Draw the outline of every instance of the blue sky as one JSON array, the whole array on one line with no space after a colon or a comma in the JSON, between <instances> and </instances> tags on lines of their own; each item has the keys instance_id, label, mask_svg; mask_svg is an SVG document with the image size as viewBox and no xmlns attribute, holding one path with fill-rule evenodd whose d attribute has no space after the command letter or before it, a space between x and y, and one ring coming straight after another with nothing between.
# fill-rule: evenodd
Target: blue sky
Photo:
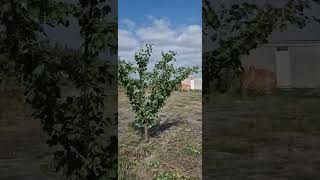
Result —
<instances>
[{"instance_id":1,"label":"blue sky","mask_svg":"<svg viewBox=\"0 0 320 180\"><path fill-rule=\"evenodd\" d=\"M151 59L151 65L161 58L161 52L166 52L170 50L176 51L177 53L175 65L180 66L192 66L196 65L200 66L202 63L202 38L201 11L202 1L198 0L118 0L119 28L118 40L119 50L119 56L127 60L133 60L134 52L142 45L147 43L154 44L154 54Z\"/></svg>"},{"instance_id":2,"label":"blue sky","mask_svg":"<svg viewBox=\"0 0 320 180\"><path fill-rule=\"evenodd\" d=\"M146 24L146 16L153 16L157 18L161 18L165 17L169 19L175 25L179 25L188 24L192 23L201 24L201 0L119 0L118 2L119 16L119 20L124 19L130 19L134 21L139 24Z\"/></svg>"}]
</instances>

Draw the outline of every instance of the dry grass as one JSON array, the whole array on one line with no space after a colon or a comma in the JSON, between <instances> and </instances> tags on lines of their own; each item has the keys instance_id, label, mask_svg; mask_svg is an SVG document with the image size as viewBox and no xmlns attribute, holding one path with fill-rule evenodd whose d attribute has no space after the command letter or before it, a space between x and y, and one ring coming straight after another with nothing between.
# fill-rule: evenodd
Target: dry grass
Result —
<instances>
[{"instance_id":1,"label":"dry grass","mask_svg":"<svg viewBox=\"0 0 320 180\"><path fill-rule=\"evenodd\" d=\"M202 135L201 121L202 119L202 105L201 92L175 92L168 100L166 105L159 114L161 119L159 127L155 128L153 135L148 144L143 143L141 134L134 130L128 124L134 119L134 114L130 111L128 99L123 94L119 95L119 149L120 153L119 170L120 179L129 179L133 177L137 179L201 179L201 159L202 155L201 151Z\"/></svg>"},{"instance_id":2,"label":"dry grass","mask_svg":"<svg viewBox=\"0 0 320 180\"><path fill-rule=\"evenodd\" d=\"M150 143L146 145L142 143L140 135L134 130L125 125L132 120L133 114L129 112L127 99L120 95L119 118L119 134L120 138L119 149L121 155L119 158L119 164L125 168L120 169L120 174L126 174L126 179L137 177L136 179L152 179L155 174L158 178L167 177L173 177L183 179L183 177L198 179L201 174L201 154L196 153L201 150L201 92L190 93L186 92L181 94L176 93L169 99L168 104L161 113L162 120L163 119L161 128L154 132L155 137L152 137ZM39 121L32 119L30 107L25 103L22 90L17 89L5 92L1 92L0 107L0 179L8 180L17 179L57 179L54 175L46 173L43 165L48 162L50 150L45 143L45 136L41 129ZM106 101L115 102L109 111L113 112L112 107L117 108L116 101L113 99L118 97L113 95L108 97ZM66 94L70 88L63 90Z\"/></svg>"},{"instance_id":3,"label":"dry grass","mask_svg":"<svg viewBox=\"0 0 320 180\"><path fill-rule=\"evenodd\" d=\"M0 180L10 180L23 179L38 180L36 179L46 180L57 179L56 175L48 172L47 165L49 164L52 152L45 142L46 141L45 134L42 130L40 122L32 118L32 111L29 105L25 101L22 88L16 87L8 87L6 91L0 91ZM113 113L117 111L117 96L111 93L115 92L111 88L117 87L114 85L107 88L111 91L106 92L107 95L105 100L110 106L107 107L105 113L107 117L115 118ZM65 95L74 94L74 89L70 85L64 86L62 90Z\"/></svg>"},{"instance_id":4,"label":"dry grass","mask_svg":"<svg viewBox=\"0 0 320 180\"><path fill-rule=\"evenodd\" d=\"M32 119L31 114L31 109L25 104L22 90L18 88L14 89L11 89L5 92L1 91L0 94L0 179L3 180L26 179L41 179L45 180L54 179L52 175L47 175L41 170L43 165L47 162L48 155L50 151L45 142L45 136L41 129L39 121Z\"/></svg>"},{"instance_id":5,"label":"dry grass","mask_svg":"<svg viewBox=\"0 0 320 180\"><path fill-rule=\"evenodd\" d=\"M204 172L211 175L207 178L221 180L236 180L240 179L253 180L310 179L320 179L320 120L320 98L316 96L306 96L307 93L299 90L288 92L274 92L273 94L250 97L242 99L231 97L226 95L222 96L215 96L213 100L209 103L205 103L203 109L205 113L203 120L205 125L203 133L207 135L204 136L203 143L210 151L206 151L203 155L207 157L203 162L212 166L204 168Z\"/></svg>"},{"instance_id":6,"label":"dry grass","mask_svg":"<svg viewBox=\"0 0 320 180\"><path fill-rule=\"evenodd\" d=\"M201 92L175 92L160 113L161 121L161 126L155 129L149 144L144 144L141 135L136 131L128 126L128 122L132 122L134 115L130 110L127 98L122 95L118 96L119 100L119 112L119 171L120 179L201 179L201 169L211 171L209 179L224 180L243 179L248 180L319 179L320 175L320 99L317 95L294 91L292 92L276 92L272 94L241 99L226 95L220 96L215 95L214 102L206 103L202 106ZM0 93L0 179L8 180L15 179L53 179L53 175L46 175L41 169L41 164L45 162L50 152L45 143L39 122L30 117L31 110L24 102L22 91L18 89ZM203 132L205 135L202 141L202 107L205 111ZM201 167L201 157L205 155L204 163L210 162L211 166ZM201 143L211 150L202 152Z\"/></svg>"}]
</instances>

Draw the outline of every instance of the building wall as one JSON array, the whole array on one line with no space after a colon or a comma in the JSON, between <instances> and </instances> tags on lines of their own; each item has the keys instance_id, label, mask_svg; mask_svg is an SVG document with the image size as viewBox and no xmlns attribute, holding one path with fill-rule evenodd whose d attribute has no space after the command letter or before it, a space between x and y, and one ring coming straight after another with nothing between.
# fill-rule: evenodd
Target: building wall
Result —
<instances>
[{"instance_id":1,"label":"building wall","mask_svg":"<svg viewBox=\"0 0 320 180\"><path fill-rule=\"evenodd\" d=\"M275 62L275 48L273 47L261 47L251 51L249 56L246 56L242 57L242 61L243 65L245 68L249 68L252 64L257 69L261 69L268 70L274 72L276 71Z\"/></svg>"},{"instance_id":2,"label":"building wall","mask_svg":"<svg viewBox=\"0 0 320 180\"><path fill-rule=\"evenodd\" d=\"M292 86L295 87L299 88L318 87L320 86L320 46L309 46L305 47L291 47L289 48L291 61Z\"/></svg>"},{"instance_id":3,"label":"building wall","mask_svg":"<svg viewBox=\"0 0 320 180\"><path fill-rule=\"evenodd\" d=\"M182 89L185 90L202 90L202 78L188 78L186 79L181 82L182 86ZM192 89L191 83L191 79L192 79L194 83L193 85L194 85Z\"/></svg>"},{"instance_id":4,"label":"building wall","mask_svg":"<svg viewBox=\"0 0 320 180\"><path fill-rule=\"evenodd\" d=\"M252 50L248 56L244 56L241 60L243 64L244 70L240 78L242 86L246 88L255 89L270 89L275 87L276 85L276 73L275 56L276 56L275 52L276 48L274 47L259 47L258 49Z\"/></svg>"},{"instance_id":5,"label":"building wall","mask_svg":"<svg viewBox=\"0 0 320 180\"><path fill-rule=\"evenodd\" d=\"M190 79L186 79L181 82L181 88L180 86L181 90L191 90Z\"/></svg>"},{"instance_id":6,"label":"building wall","mask_svg":"<svg viewBox=\"0 0 320 180\"><path fill-rule=\"evenodd\" d=\"M181 85L180 89L183 90L188 90L186 91L191 90L190 84L181 84Z\"/></svg>"},{"instance_id":7,"label":"building wall","mask_svg":"<svg viewBox=\"0 0 320 180\"><path fill-rule=\"evenodd\" d=\"M202 90L202 78L194 78L194 89L198 90Z\"/></svg>"},{"instance_id":8,"label":"building wall","mask_svg":"<svg viewBox=\"0 0 320 180\"><path fill-rule=\"evenodd\" d=\"M240 82L243 88L250 89L263 89L268 90L276 87L276 73L272 72L268 70L262 69L257 69L253 66L251 66L243 72L240 77Z\"/></svg>"},{"instance_id":9,"label":"building wall","mask_svg":"<svg viewBox=\"0 0 320 180\"><path fill-rule=\"evenodd\" d=\"M284 44L280 46L289 46L290 60L290 67L291 81L291 87L296 88L311 88L320 87L320 44L314 44L310 45L306 44L293 45L289 44ZM252 50L249 56L244 56L242 59L243 65L246 71L248 72L251 66L260 71L267 71L271 73L262 73L264 74L277 73L276 60L276 47L281 45L276 45L272 45L264 47L260 47L255 50ZM251 73L244 73L243 79L249 79L252 81L264 81L268 81L271 79L267 77L254 78L257 80L253 80L252 76L259 76Z\"/></svg>"}]
</instances>

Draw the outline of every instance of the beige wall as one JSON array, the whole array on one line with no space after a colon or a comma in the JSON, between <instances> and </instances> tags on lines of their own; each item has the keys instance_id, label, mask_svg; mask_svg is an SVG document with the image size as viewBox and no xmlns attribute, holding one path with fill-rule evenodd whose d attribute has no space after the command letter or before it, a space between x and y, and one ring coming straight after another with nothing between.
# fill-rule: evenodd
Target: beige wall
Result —
<instances>
[{"instance_id":1,"label":"beige wall","mask_svg":"<svg viewBox=\"0 0 320 180\"><path fill-rule=\"evenodd\" d=\"M292 71L291 69L292 79L292 86L295 87L301 88L308 87L316 87L320 86L320 46L312 46L310 47L291 47L289 48L291 61L291 65Z\"/></svg>"},{"instance_id":2,"label":"beige wall","mask_svg":"<svg viewBox=\"0 0 320 180\"><path fill-rule=\"evenodd\" d=\"M194 89L198 90L202 90L202 78L195 78L194 81Z\"/></svg>"},{"instance_id":3,"label":"beige wall","mask_svg":"<svg viewBox=\"0 0 320 180\"><path fill-rule=\"evenodd\" d=\"M291 87L298 88L309 88L320 87L320 45L308 46L292 46L291 48L289 44L290 61L291 65L291 81ZM245 68L253 64L256 68L269 70L276 73L276 62L275 64L276 56L276 44L274 47L270 46L266 47L261 47L251 51L250 55L242 58L242 61Z\"/></svg>"},{"instance_id":4,"label":"beige wall","mask_svg":"<svg viewBox=\"0 0 320 180\"><path fill-rule=\"evenodd\" d=\"M182 81L183 85L184 84L192 85L190 83L192 82L190 81L191 79L194 80L194 88L192 89L197 90L202 90L202 78L188 78Z\"/></svg>"},{"instance_id":5,"label":"beige wall","mask_svg":"<svg viewBox=\"0 0 320 180\"><path fill-rule=\"evenodd\" d=\"M273 47L261 47L251 51L249 56L246 56L242 57L242 62L244 67L249 67L247 66L254 65L256 68L261 69L265 69L270 71L275 72L275 48Z\"/></svg>"}]
</instances>

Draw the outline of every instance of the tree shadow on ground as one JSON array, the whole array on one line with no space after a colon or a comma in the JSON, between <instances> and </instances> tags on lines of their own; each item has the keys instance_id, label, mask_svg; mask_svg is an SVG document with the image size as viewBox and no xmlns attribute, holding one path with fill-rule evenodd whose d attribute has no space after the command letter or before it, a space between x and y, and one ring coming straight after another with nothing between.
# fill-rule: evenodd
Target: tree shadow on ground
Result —
<instances>
[{"instance_id":1,"label":"tree shadow on ground","mask_svg":"<svg viewBox=\"0 0 320 180\"><path fill-rule=\"evenodd\" d=\"M179 125L181 122L177 120L167 119L157 124L159 125L154 125L153 127L149 128L149 136L154 137L159 137L159 135L171 128L171 127ZM144 128L142 127L133 126L134 129L138 131L141 136L145 135L144 134Z\"/></svg>"}]
</instances>

